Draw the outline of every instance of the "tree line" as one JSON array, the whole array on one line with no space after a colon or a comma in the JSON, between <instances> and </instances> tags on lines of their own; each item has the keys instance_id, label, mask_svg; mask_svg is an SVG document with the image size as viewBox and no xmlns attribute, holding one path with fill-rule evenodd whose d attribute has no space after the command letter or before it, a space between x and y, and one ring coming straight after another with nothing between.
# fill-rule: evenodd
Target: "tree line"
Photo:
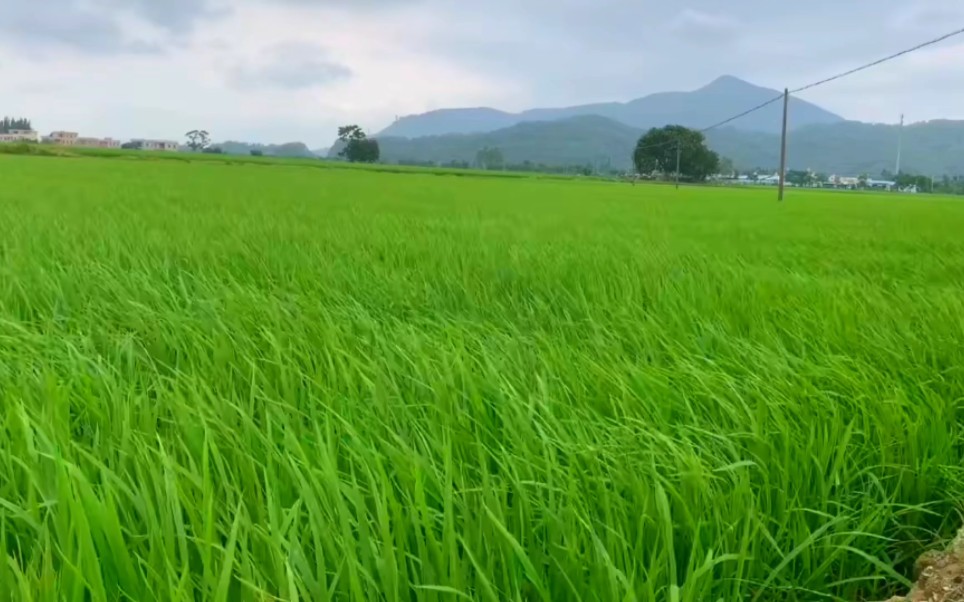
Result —
<instances>
[{"instance_id":1,"label":"tree line","mask_svg":"<svg viewBox=\"0 0 964 602\"><path fill-rule=\"evenodd\" d=\"M32 130L31 120L24 118L18 118L4 117L0 122L0 133L8 133L13 130Z\"/></svg>"}]
</instances>

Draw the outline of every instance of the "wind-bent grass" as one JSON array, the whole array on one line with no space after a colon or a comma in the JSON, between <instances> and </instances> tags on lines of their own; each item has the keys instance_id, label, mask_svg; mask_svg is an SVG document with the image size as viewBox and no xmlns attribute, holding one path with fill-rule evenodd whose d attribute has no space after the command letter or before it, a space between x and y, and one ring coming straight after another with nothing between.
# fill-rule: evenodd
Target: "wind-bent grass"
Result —
<instances>
[{"instance_id":1,"label":"wind-bent grass","mask_svg":"<svg viewBox=\"0 0 964 602\"><path fill-rule=\"evenodd\" d=\"M0 168L0 600L670 600L880 600L907 581L913 557L958 526L964 487L961 411L964 393L964 203L925 198L794 193L783 206L763 192L652 187L559 181L477 179L278 167L6 157Z\"/></svg>"}]
</instances>

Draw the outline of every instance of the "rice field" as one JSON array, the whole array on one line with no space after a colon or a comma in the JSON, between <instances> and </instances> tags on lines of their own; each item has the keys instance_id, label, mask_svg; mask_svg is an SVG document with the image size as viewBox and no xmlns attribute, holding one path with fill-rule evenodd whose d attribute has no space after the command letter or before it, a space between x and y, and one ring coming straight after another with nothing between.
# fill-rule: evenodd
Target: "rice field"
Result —
<instances>
[{"instance_id":1,"label":"rice field","mask_svg":"<svg viewBox=\"0 0 964 602\"><path fill-rule=\"evenodd\" d=\"M0 600L139 601L253 600L582 601L881 600L908 587L917 555L944 543L962 523L964 470L964 203L952 199L792 191L780 206L771 191L658 187L571 180L510 179L250 164L0 156Z\"/></svg>"}]
</instances>

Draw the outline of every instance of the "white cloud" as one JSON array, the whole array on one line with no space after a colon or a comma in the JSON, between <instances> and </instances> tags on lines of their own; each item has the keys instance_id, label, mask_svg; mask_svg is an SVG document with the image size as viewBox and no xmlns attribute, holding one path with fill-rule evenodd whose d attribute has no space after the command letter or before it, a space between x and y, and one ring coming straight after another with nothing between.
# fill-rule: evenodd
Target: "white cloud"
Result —
<instances>
[{"instance_id":1,"label":"white cloud","mask_svg":"<svg viewBox=\"0 0 964 602\"><path fill-rule=\"evenodd\" d=\"M93 135L178 137L186 130L204 126L217 137L278 142L301 139L312 145L327 145L339 124L353 121L377 131L396 116L450 106L493 106L510 110L632 98L658 91L695 88L725 73L738 73L756 83L776 88L793 87L878 57L950 28L961 10L958 0L920 0L909 6L896 0L814 0L804 5L773 4L772 0L744 0L723 10L713 0L687 0L682 4L644 4L634 0L495 0L480 4L447 0L231 0L44 0L43 4L15 0L0 0L0 77L5 85L0 112L30 116L43 129L76 129ZM894 121L901 110L920 119L940 117L964 118L961 46L947 43L804 95L849 118Z\"/></svg>"},{"instance_id":2,"label":"white cloud","mask_svg":"<svg viewBox=\"0 0 964 602\"><path fill-rule=\"evenodd\" d=\"M288 43L278 44L264 52L263 56L238 65L230 70L228 78L230 82L240 88L248 91L274 87L286 90L299 90L329 85L334 82L349 78L352 74L351 68L328 59L326 49L320 46L308 43Z\"/></svg>"},{"instance_id":3,"label":"white cloud","mask_svg":"<svg viewBox=\"0 0 964 602\"><path fill-rule=\"evenodd\" d=\"M702 45L716 46L734 41L739 34L739 23L732 18L725 15L687 8L681 11L671 22L671 28L677 35L681 36L687 41Z\"/></svg>"}]
</instances>

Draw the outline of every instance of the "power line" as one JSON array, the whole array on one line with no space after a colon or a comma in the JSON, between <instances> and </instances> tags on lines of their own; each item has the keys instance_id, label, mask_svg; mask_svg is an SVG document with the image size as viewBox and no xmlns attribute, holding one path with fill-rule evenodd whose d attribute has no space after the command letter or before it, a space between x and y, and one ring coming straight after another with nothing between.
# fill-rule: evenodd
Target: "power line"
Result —
<instances>
[{"instance_id":1,"label":"power line","mask_svg":"<svg viewBox=\"0 0 964 602\"><path fill-rule=\"evenodd\" d=\"M796 94L852 75L944 41L964 33L964 27L893 54L827 78L790 90L788 94ZM781 93L775 97L724 120L699 130L702 134L731 123L784 99L785 94ZM679 139L642 147L644 149L658 148L680 143Z\"/></svg>"},{"instance_id":2,"label":"power line","mask_svg":"<svg viewBox=\"0 0 964 602\"><path fill-rule=\"evenodd\" d=\"M901 51L830 77L793 89L789 90L789 94L796 94L844 78L925 48L937 44L964 33L964 27ZM766 107L783 99L784 94L781 94L769 100L725 120L705 128L699 131L706 132L721 127Z\"/></svg>"},{"instance_id":3,"label":"power line","mask_svg":"<svg viewBox=\"0 0 964 602\"><path fill-rule=\"evenodd\" d=\"M766 107L783 99L784 95L782 93L777 96L765 102L725 120L700 130L700 132L704 133L730 123Z\"/></svg>"},{"instance_id":4,"label":"power line","mask_svg":"<svg viewBox=\"0 0 964 602\"><path fill-rule=\"evenodd\" d=\"M820 86L871 68L919 50L939 43L956 36L964 34L964 27L955 31L946 34L918 45L847 71L807 85L791 90L790 93L794 94Z\"/></svg>"}]
</instances>

